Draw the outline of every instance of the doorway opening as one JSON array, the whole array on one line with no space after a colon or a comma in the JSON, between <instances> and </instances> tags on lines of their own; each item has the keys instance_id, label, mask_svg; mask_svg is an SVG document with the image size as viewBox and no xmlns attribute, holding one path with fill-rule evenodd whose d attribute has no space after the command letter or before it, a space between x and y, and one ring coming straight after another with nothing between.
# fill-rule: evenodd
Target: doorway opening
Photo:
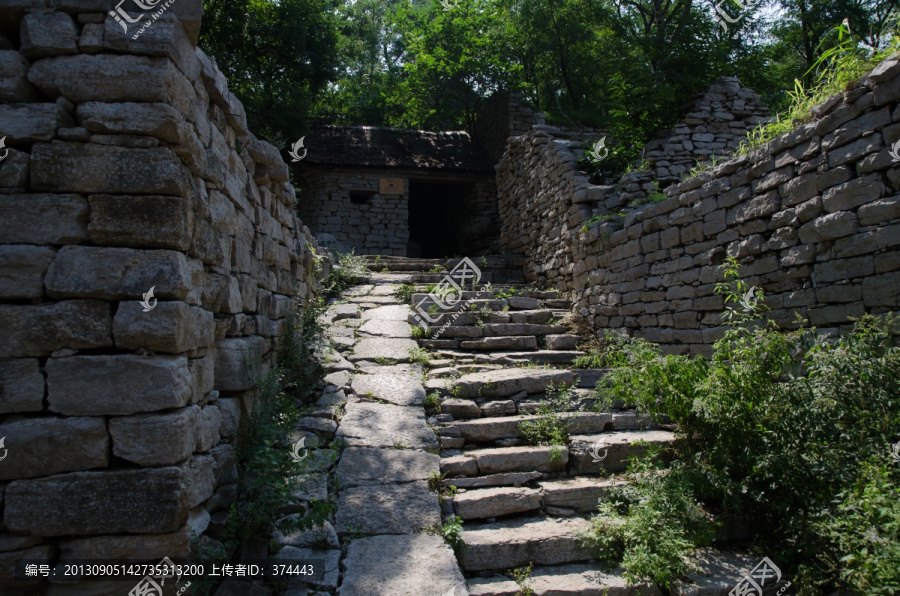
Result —
<instances>
[{"instance_id":1,"label":"doorway opening","mask_svg":"<svg viewBox=\"0 0 900 596\"><path fill-rule=\"evenodd\" d=\"M459 243L460 231L459 226L462 219L465 200L469 185L457 183L440 183L409 180L409 202L408 211L410 232L407 257L436 258L450 257L462 253Z\"/></svg>"}]
</instances>

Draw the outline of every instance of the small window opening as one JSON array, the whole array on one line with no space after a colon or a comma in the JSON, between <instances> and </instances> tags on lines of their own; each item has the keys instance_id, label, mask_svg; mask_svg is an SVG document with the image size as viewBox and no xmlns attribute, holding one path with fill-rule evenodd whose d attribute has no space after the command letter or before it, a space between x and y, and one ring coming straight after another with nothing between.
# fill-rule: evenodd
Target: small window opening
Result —
<instances>
[{"instance_id":1,"label":"small window opening","mask_svg":"<svg viewBox=\"0 0 900 596\"><path fill-rule=\"evenodd\" d=\"M358 205L364 205L368 204L369 199L376 194L374 191L364 190L354 190L349 192L351 204Z\"/></svg>"}]
</instances>

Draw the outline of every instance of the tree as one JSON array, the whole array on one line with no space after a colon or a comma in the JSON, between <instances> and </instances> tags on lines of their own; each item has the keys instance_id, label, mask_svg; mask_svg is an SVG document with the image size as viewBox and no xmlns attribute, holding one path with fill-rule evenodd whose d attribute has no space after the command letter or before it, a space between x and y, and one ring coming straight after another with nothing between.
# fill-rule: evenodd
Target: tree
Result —
<instances>
[{"instance_id":1,"label":"tree","mask_svg":"<svg viewBox=\"0 0 900 596\"><path fill-rule=\"evenodd\" d=\"M305 134L313 100L334 77L339 64L337 50L338 35L335 14L335 0L205 0L200 40L201 45L216 61L229 83L229 87L243 103L247 113L249 126L254 133L282 147L287 139L293 139Z\"/></svg>"}]
</instances>

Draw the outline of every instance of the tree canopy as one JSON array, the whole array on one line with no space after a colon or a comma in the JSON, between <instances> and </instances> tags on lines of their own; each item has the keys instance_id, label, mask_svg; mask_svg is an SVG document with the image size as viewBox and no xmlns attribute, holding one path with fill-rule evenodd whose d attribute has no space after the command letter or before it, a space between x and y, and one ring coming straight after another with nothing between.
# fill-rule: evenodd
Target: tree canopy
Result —
<instances>
[{"instance_id":1,"label":"tree canopy","mask_svg":"<svg viewBox=\"0 0 900 596\"><path fill-rule=\"evenodd\" d=\"M496 89L516 90L554 123L601 126L617 137L639 145L683 117L678 108L721 75L732 75L757 92L774 111L784 107L797 78L807 85L813 80L810 68L837 41L831 33L844 19L863 47L875 49L883 45L882 28L900 0L763 0L747 9L749 2L698 0L206 0L200 45L216 59L236 95L244 102L253 132L278 143L304 135L311 123L389 125L440 130L471 127L481 106ZM717 7L737 22L717 21Z\"/></svg>"}]
</instances>

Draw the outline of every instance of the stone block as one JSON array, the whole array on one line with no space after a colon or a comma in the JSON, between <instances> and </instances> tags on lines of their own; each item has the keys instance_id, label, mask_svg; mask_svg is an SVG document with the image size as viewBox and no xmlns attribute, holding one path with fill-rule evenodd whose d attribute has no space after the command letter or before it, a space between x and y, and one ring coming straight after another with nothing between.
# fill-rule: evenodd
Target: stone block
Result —
<instances>
[{"instance_id":1,"label":"stone block","mask_svg":"<svg viewBox=\"0 0 900 596\"><path fill-rule=\"evenodd\" d=\"M166 103L173 106L183 115L193 114L196 95L189 81L177 68L173 62L165 58L153 58L123 55L101 55L93 56L83 55L48 58L36 61L28 71L28 81L53 100L61 96L77 104L91 101L110 102Z\"/></svg>"},{"instance_id":2,"label":"stone block","mask_svg":"<svg viewBox=\"0 0 900 596\"><path fill-rule=\"evenodd\" d=\"M46 271L55 256L56 251L48 247L21 245L0 245L0 299L19 300L32 299L40 299L43 294L43 280Z\"/></svg>"},{"instance_id":3,"label":"stone block","mask_svg":"<svg viewBox=\"0 0 900 596\"><path fill-rule=\"evenodd\" d=\"M0 414L40 411L43 409L44 379L39 367L38 358L14 358L16 359L0 360Z\"/></svg>"},{"instance_id":4,"label":"stone block","mask_svg":"<svg viewBox=\"0 0 900 596\"><path fill-rule=\"evenodd\" d=\"M30 62L16 50L0 50L0 101L11 102L33 101L38 99L39 95L37 91L27 78Z\"/></svg>"},{"instance_id":5,"label":"stone block","mask_svg":"<svg viewBox=\"0 0 900 596\"><path fill-rule=\"evenodd\" d=\"M27 189L30 169L30 154L22 151L18 151L14 149L8 149L8 155L0 164L0 189L7 191L23 191Z\"/></svg>"},{"instance_id":6,"label":"stone block","mask_svg":"<svg viewBox=\"0 0 900 596\"><path fill-rule=\"evenodd\" d=\"M159 300L171 299L184 300L192 289L192 273L187 260L183 253L167 250L140 250L125 248L74 246L66 246L60 250L49 269L45 281L47 295L56 298L74 297L91 298L102 298L107 300L140 299L151 287L155 287L154 294Z\"/></svg>"},{"instance_id":7,"label":"stone block","mask_svg":"<svg viewBox=\"0 0 900 596\"><path fill-rule=\"evenodd\" d=\"M833 213L841 211L849 211L861 205L873 202L881 197L884 191L884 187L879 174L873 174L834 186L823 192L822 199L824 208L827 213Z\"/></svg>"},{"instance_id":8,"label":"stone block","mask_svg":"<svg viewBox=\"0 0 900 596\"><path fill-rule=\"evenodd\" d=\"M172 195L189 199L192 185L189 172L172 150L167 147L133 148L109 145L89 144L54 141L50 143L38 143L33 146L31 157L31 188L38 191L128 194Z\"/></svg>"},{"instance_id":9,"label":"stone block","mask_svg":"<svg viewBox=\"0 0 900 596\"><path fill-rule=\"evenodd\" d=\"M207 452L219 442L220 438L219 430L222 422L222 417L219 408L215 405L206 405L198 413L194 430L194 438L195 440L194 451L199 452Z\"/></svg>"},{"instance_id":10,"label":"stone block","mask_svg":"<svg viewBox=\"0 0 900 596\"><path fill-rule=\"evenodd\" d=\"M0 358L31 356L47 356L58 349L92 349L112 346L112 317L109 303L95 300L73 300L35 305L0 305L0 329L4 330L4 342L0 343Z\"/></svg>"},{"instance_id":11,"label":"stone block","mask_svg":"<svg viewBox=\"0 0 900 596\"><path fill-rule=\"evenodd\" d=\"M64 12L38 12L25 15L21 22L20 35L21 42L20 52L27 57L33 59L50 56L78 54L77 31L71 16Z\"/></svg>"},{"instance_id":12,"label":"stone block","mask_svg":"<svg viewBox=\"0 0 900 596\"><path fill-rule=\"evenodd\" d=\"M104 34L104 48L124 53L166 57L172 60L189 80L198 80L200 73L200 64L194 50L194 45L189 39L179 19L171 11L166 11L158 18L142 20L129 27L129 31L124 31L114 18L107 17L105 21ZM134 35L140 32L136 39Z\"/></svg>"},{"instance_id":13,"label":"stone block","mask_svg":"<svg viewBox=\"0 0 900 596\"><path fill-rule=\"evenodd\" d=\"M168 143L181 143L180 131L184 121L179 112L166 103L116 103L86 102L78 105L76 114L81 125L90 132L96 134L123 134L152 136Z\"/></svg>"},{"instance_id":14,"label":"stone block","mask_svg":"<svg viewBox=\"0 0 900 596\"><path fill-rule=\"evenodd\" d=\"M173 532L155 535L110 535L64 540L60 542L60 558L69 560L78 559L124 559L160 561L163 557L180 558L189 556L191 536L186 525Z\"/></svg>"},{"instance_id":15,"label":"stone block","mask_svg":"<svg viewBox=\"0 0 900 596\"><path fill-rule=\"evenodd\" d=\"M894 219L900 218L900 194L892 197L881 199L862 206L858 210L859 223L864 226L873 225L884 223Z\"/></svg>"},{"instance_id":16,"label":"stone block","mask_svg":"<svg viewBox=\"0 0 900 596\"><path fill-rule=\"evenodd\" d=\"M179 353L213 345L215 325L213 314L201 308L189 306L182 301L158 302L156 307L149 312L144 313L140 302L120 302L113 324L113 333L117 347L132 350L141 348L170 353Z\"/></svg>"},{"instance_id":17,"label":"stone block","mask_svg":"<svg viewBox=\"0 0 900 596\"><path fill-rule=\"evenodd\" d=\"M241 406L239 398L224 398L220 397L217 404L220 411L221 421L219 431L220 436L224 439L232 440L236 437L237 431L240 426L241 412Z\"/></svg>"},{"instance_id":18,"label":"stone block","mask_svg":"<svg viewBox=\"0 0 900 596\"><path fill-rule=\"evenodd\" d=\"M835 259L822 263L816 264L814 268L814 275L817 283L829 283L867 276L874 272L874 264L872 255L843 259Z\"/></svg>"},{"instance_id":19,"label":"stone block","mask_svg":"<svg viewBox=\"0 0 900 596\"><path fill-rule=\"evenodd\" d=\"M185 356L92 355L61 358L51 358L46 365L47 375L49 410L66 415L128 415L141 412L150 412L170 408L180 408L186 405L191 396L192 383Z\"/></svg>"},{"instance_id":20,"label":"stone block","mask_svg":"<svg viewBox=\"0 0 900 596\"><path fill-rule=\"evenodd\" d=\"M87 226L89 214L87 201L82 196L71 194L18 194L0 195L0 244L76 244L88 240Z\"/></svg>"},{"instance_id":21,"label":"stone block","mask_svg":"<svg viewBox=\"0 0 900 596\"><path fill-rule=\"evenodd\" d=\"M160 466L181 463L193 453L195 445L194 429L200 408L196 405L170 412L159 414L138 414L129 416L109 418L109 430L113 445L113 452L116 456L143 466Z\"/></svg>"},{"instance_id":22,"label":"stone block","mask_svg":"<svg viewBox=\"0 0 900 596\"><path fill-rule=\"evenodd\" d=\"M896 309L900 304L900 294L898 294L897 289L900 285L900 272L896 272L894 272L869 277L863 280L863 301L866 307L885 307Z\"/></svg>"},{"instance_id":23,"label":"stone block","mask_svg":"<svg viewBox=\"0 0 900 596\"><path fill-rule=\"evenodd\" d=\"M43 536L63 536L118 533L151 534L174 532L187 520L189 509L183 471L175 466L152 469L76 472L29 480L16 480L8 485L5 492L4 523L12 531Z\"/></svg>"},{"instance_id":24,"label":"stone block","mask_svg":"<svg viewBox=\"0 0 900 596\"><path fill-rule=\"evenodd\" d=\"M222 391L245 391L253 388L253 383L247 363L259 363L267 347L266 340L258 336L237 338L227 338L216 342L217 357L215 368L215 389Z\"/></svg>"},{"instance_id":25,"label":"stone block","mask_svg":"<svg viewBox=\"0 0 900 596\"><path fill-rule=\"evenodd\" d=\"M75 123L70 116L56 103L41 103L39 104L10 104L0 105L0 130L7 138L6 143L13 145L29 145L36 142L53 140L58 128L71 126Z\"/></svg>"},{"instance_id":26,"label":"stone block","mask_svg":"<svg viewBox=\"0 0 900 596\"><path fill-rule=\"evenodd\" d=\"M12 450L14 456L8 458L0 469L0 481L39 477L60 473L107 467L109 458L109 439L104 418L78 417L66 418L43 417L19 419L0 424L0 436L7 437L6 448Z\"/></svg>"},{"instance_id":27,"label":"stone block","mask_svg":"<svg viewBox=\"0 0 900 596\"><path fill-rule=\"evenodd\" d=\"M89 199L91 211L88 231L92 242L97 245L139 247L169 249L184 251L190 246L193 229L193 212L188 201L180 197L159 196L155 195L136 196L91 195Z\"/></svg>"},{"instance_id":28,"label":"stone block","mask_svg":"<svg viewBox=\"0 0 900 596\"><path fill-rule=\"evenodd\" d=\"M181 465L186 491L186 498L190 508L198 506L213 495L216 483L217 462L214 456L210 455L195 455L187 462ZM223 445L224 448L233 449L231 445Z\"/></svg>"},{"instance_id":29,"label":"stone block","mask_svg":"<svg viewBox=\"0 0 900 596\"><path fill-rule=\"evenodd\" d=\"M799 230L800 243L807 244L831 240L854 234L858 231L859 226L856 214L851 212L836 212L819 217L801 226Z\"/></svg>"}]
</instances>

